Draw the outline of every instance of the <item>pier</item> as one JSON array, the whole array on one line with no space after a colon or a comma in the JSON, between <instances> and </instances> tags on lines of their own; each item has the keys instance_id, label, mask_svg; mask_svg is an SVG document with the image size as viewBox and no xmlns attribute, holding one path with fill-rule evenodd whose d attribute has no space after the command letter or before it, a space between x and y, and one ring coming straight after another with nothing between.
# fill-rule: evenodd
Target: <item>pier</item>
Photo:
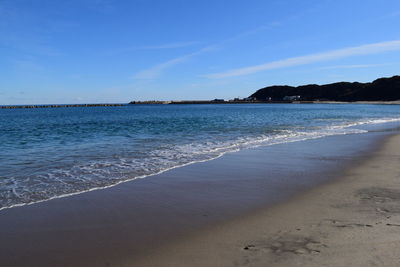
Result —
<instances>
[{"instance_id":1,"label":"pier","mask_svg":"<svg viewBox=\"0 0 400 267\"><path fill-rule=\"evenodd\" d=\"M127 104L51 104L49 105L18 105L4 106L0 106L0 109L14 109L33 108L56 108L75 107L108 107L123 106Z\"/></svg>"}]
</instances>

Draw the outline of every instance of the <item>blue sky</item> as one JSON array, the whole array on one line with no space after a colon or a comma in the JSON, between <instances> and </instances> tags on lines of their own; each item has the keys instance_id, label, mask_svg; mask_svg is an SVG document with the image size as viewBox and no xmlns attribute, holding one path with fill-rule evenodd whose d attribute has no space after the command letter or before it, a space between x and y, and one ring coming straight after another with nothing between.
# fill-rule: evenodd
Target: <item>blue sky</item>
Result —
<instances>
[{"instance_id":1,"label":"blue sky","mask_svg":"<svg viewBox=\"0 0 400 267\"><path fill-rule=\"evenodd\" d=\"M277 84L297 85L311 83L327 83L341 81L371 81L379 77L400 75L400 1L396 0L278 0L274 1L260 0L232 0L228 1L214 0L134 0L128 1L118 0L0 0L0 104L88 103L109 102L127 102L134 100L204 99L246 97L261 87Z\"/></svg>"}]
</instances>

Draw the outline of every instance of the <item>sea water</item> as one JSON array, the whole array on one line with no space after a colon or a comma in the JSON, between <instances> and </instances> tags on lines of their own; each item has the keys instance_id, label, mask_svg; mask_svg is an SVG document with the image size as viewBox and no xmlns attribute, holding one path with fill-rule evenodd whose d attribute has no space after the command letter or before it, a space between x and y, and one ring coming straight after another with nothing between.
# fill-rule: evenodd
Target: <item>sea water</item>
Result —
<instances>
[{"instance_id":1,"label":"sea water","mask_svg":"<svg viewBox=\"0 0 400 267\"><path fill-rule=\"evenodd\" d=\"M33 203L50 199L107 187L126 181L150 176L174 168L201 161L211 160L228 153L257 146L299 141L333 135L360 134L368 131L368 125L379 125L390 122L397 124L400 120L400 105L323 104L253 104L205 105L127 105L119 107L94 107L15 109L0 109L0 209Z\"/></svg>"}]
</instances>

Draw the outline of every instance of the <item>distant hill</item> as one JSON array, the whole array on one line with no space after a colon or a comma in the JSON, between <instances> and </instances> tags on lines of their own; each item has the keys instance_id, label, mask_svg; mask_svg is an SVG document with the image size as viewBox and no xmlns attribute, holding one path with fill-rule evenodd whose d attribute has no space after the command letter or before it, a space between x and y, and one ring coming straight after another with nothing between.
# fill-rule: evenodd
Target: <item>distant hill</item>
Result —
<instances>
[{"instance_id":1,"label":"distant hill","mask_svg":"<svg viewBox=\"0 0 400 267\"><path fill-rule=\"evenodd\" d=\"M302 100L310 101L317 100L342 101L391 101L400 100L400 76L394 76L390 78L381 78L369 83L349 82L341 82L323 85L318 85L314 84L298 86L296 87L284 85L285 86L271 86L260 89L250 96L259 100L264 100L270 98L273 100L281 100L286 96L291 96L300 95Z\"/></svg>"}]
</instances>

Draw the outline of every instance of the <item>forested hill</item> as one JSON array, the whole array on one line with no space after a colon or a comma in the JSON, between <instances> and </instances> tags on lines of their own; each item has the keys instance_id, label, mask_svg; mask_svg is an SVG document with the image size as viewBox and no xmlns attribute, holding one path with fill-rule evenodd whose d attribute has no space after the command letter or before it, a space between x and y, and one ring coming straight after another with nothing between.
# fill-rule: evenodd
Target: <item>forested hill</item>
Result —
<instances>
[{"instance_id":1,"label":"forested hill","mask_svg":"<svg viewBox=\"0 0 400 267\"><path fill-rule=\"evenodd\" d=\"M258 100L265 100L270 98L273 100L281 100L286 96L293 96L297 95L301 97L302 100L319 100L342 101L389 101L400 100L400 76L394 76L390 78L381 78L369 83L349 82L341 82L323 85L319 85L313 84L294 87L290 86L271 86L260 89L250 96L255 98Z\"/></svg>"}]
</instances>

